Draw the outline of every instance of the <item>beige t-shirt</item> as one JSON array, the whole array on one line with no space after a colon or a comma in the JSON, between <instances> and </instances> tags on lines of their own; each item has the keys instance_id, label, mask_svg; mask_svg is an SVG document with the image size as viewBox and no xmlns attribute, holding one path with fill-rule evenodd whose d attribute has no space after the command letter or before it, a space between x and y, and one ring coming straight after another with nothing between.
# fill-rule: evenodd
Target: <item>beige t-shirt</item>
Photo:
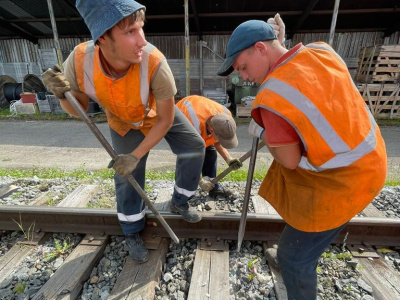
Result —
<instances>
[{"instance_id":1,"label":"beige t-shirt","mask_svg":"<svg viewBox=\"0 0 400 300\"><path fill-rule=\"evenodd\" d=\"M169 99L175 96L177 91L173 75L171 70L168 64L166 59L161 61L158 69L155 74L153 79L150 83L150 91L154 96L157 101L161 101ZM66 78L69 82L72 90L80 91L77 82L75 72L74 49L65 61L63 65L64 67L64 74Z\"/></svg>"}]
</instances>

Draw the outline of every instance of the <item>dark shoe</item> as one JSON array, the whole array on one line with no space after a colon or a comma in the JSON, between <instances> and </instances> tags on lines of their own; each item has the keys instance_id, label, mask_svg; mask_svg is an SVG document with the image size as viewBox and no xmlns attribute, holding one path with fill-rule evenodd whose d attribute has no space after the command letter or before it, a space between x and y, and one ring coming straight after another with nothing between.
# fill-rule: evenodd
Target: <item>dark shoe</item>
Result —
<instances>
[{"instance_id":1,"label":"dark shoe","mask_svg":"<svg viewBox=\"0 0 400 300\"><path fill-rule=\"evenodd\" d=\"M229 189L224 189L221 187L220 187L216 189L212 189L209 193L209 195L210 197L215 199L216 200L224 200L227 198L228 198L233 195L233 192Z\"/></svg>"},{"instance_id":2,"label":"dark shoe","mask_svg":"<svg viewBox=\"0 0 400 300\"><path fill-rule=\"evenodd\" d=\"M187 204L181 206L177 206L172 203L172 201L171 200L170 207L171 212L178 213L181 215L182 215L183 219L188 222L193 223L199 222L202 218L201 214L193 208L191 207Z\"/></svg>"},{"instance_id":3,"label":"dark shoe","mask_svg":"<svg viewBox=\"0 0 400 300\"><path fill-rule=\"evenodd\" d=\"M137 262L142 263L148 261L149 257L149 253L146 247L139 234L135 233L133 234L126 235L126 243L129 249L129 254L132 259Z\"/></svg>"},{"instance_id":4,"label":"dark shoe","mask_svg":"<svg viewBox=\"0 0 400 300\"><path fill-rule=\"evenodd\" d=\"M264 253L269 264L269 265L279 269L279 265L277 255L277 249L273 248L267 248Z\"/></svg>"}]
</instances>

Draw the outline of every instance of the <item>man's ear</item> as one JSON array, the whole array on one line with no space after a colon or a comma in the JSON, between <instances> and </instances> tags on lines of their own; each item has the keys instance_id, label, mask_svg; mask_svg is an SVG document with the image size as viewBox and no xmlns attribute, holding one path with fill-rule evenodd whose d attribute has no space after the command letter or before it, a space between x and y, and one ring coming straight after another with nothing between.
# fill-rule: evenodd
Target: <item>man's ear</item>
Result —
<instances>
[{"instance_id":1,"label":"man's ear","mask_svg":"<svg viewBox=\"0 0 400 300\"><path fill-rule=\"evenodd\" d=\"M254 46L257 52L258 51L259 51L264 54L265 53L266 53L267 48L264 42L260 41L258 43L257 41L254 45Z\"/></svg>"},{"instance_id":2,"label":"man's ear","mask_svg":"<svg viewBox=\"0 0 400 300\"><path fill-rule=\"evenodd\" d=\"M97 41L99 42L97 43L104 43L105 41L105 36L103 33L103 35L99 37Z\"/></svg>"}]
</instances>

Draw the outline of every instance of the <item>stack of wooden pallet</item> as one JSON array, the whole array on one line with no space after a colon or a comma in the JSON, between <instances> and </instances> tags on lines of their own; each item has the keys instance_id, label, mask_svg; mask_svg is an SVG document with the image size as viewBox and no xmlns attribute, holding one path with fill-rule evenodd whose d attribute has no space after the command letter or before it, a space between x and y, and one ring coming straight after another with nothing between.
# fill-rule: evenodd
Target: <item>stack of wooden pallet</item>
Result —
<instances>
[{"instance_id":1,"label":"stack of wooden pallet","mask_svg":"<svg viewBox=\"0 0 400 300\"><path fill-rule=\"evenodd\" d=\"M359 57L359 61L355 79L357 87L375 118L400 118L400 45L376 45L361 49Z\"/></svg>"}]
</instances>

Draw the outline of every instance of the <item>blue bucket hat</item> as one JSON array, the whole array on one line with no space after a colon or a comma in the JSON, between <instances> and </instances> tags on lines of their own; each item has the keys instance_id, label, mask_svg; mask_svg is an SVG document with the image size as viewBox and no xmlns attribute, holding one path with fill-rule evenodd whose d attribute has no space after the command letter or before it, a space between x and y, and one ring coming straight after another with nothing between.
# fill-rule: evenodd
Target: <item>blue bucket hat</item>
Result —
<instances>
[{"instance_id":1,"label":"blue bucket hat","mask_svg":"<svg viewBox=\"0 0 400 300\"><path fill-rule=\"evenodd\" d=\"M220 76L226 76L232 73L233 69L232 65L240 53L251 46L260 41L274 40L278 38L277 37L271 25L263 21L257 20L250 20L241 24L235 29L230 38L227 45L225 57L224 61L222 65L219 69L217 73Z\"/></svg>"},{"instance_id":2,"label":"blue bucket hat","mask_svg":"<svg viewBox=\"0 0 400 300\"><path fill-rule=\"evenodd\" d=\"M97 41L98 38L124 18L141 9L145 9L146 7L132 0L76 0L76 7L83 18L92 35L93 41Z\"/></svg>"}]
</instances>

